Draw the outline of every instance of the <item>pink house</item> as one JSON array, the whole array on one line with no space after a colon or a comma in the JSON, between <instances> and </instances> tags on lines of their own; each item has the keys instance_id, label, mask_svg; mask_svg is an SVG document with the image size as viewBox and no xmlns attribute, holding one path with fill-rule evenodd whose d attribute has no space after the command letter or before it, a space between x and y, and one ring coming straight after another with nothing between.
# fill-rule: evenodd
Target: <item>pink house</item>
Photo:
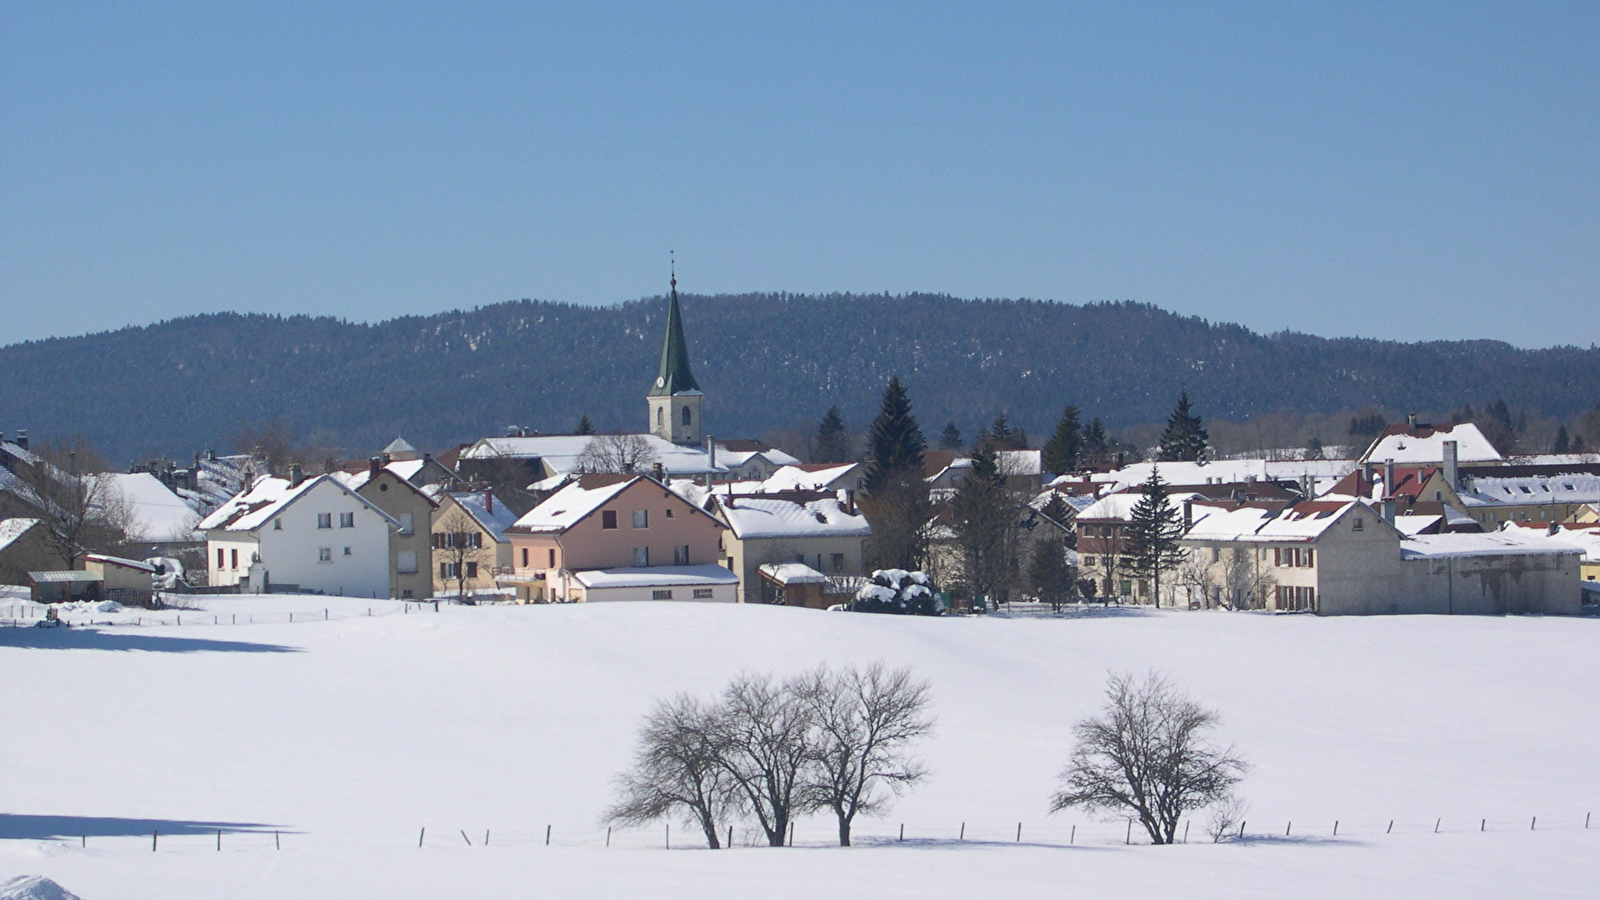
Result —
<instances>
[{"instance_id":1,"label":"pink house","mask_svg":"<svg viewBox=\"0 0 1600 900\"><path fill-rule=\"evenodd\" d=\"M659 482L642 475L583 475L516 521L505 533L511 542L512 570L496 579L501 586L514 589L518 602L529 603L641 599L737 602L738 577L717 563L723 524Z\"/></svg>"}]
</instances>

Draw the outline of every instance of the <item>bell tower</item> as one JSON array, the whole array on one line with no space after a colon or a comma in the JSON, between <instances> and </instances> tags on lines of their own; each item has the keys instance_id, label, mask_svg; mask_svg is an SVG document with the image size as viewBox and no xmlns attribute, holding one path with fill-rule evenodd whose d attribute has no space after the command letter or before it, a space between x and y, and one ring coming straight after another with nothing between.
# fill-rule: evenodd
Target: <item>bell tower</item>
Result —
<instances>
[{"instance_id":1,"label":"bell tower","mask_svg":"<svg viewBox=\"0 0 1600 900\"><path fill-rule=\"evenodd\" d=\"M674 261L671 272L669 306L658 374L647 394L650 433L677 444L698 444L703 434L701 414L704 396L692 374L677 293Z\"/></svg>"}]
</instances>

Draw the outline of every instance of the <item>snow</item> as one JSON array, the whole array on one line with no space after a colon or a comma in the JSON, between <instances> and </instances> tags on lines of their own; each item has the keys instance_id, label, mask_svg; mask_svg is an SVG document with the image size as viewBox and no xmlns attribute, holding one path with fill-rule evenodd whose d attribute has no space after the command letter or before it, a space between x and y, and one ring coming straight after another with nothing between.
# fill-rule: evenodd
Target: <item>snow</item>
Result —
<instances>
[{"instance_id":1,"label":"snow","mask_svg":"<svg viewBox=\"0 0 1600 900\"><path fill-rule=\"evenodd\" d=\"M739 576L724 567L712 563L688 566L627 567L578 571L572 577L586 588L620 588L625 587L737 585Z\"/></svg>"},{"instance_id":2,"label":"snow","mask_svg":"<svg viewBox=\"0 0 1600 900\"><path fill-rule=\"evenodd\" d=\"M1376 439L1358 461L1379 464L1392 460L1395 464L1410 465L1429 463L1441 463L1444 459L1444 442L1456 441L1459 462L1497 462L1504 459L1474 423L1467 422L1437 428L1426 426L1409 429L1404 426L1392 426Z\"/></svg>"},{"instance_id":3,"label":"snow","mask_svg":"<svg viewBox=\"0 0 1600 900\"><path fill-rule=\"evenodd\" d=\"M1081 520L1110 520L1127 521L1131 519L1132 511L1144 496L1140 492L1132 490L1107 495L1079 510L1077 518ZM1167 500L1175 508L1181 508L1185 501L1202 501L1206 499L1202 494L1191 492L1176 492L1167 494ZM1213 508L1197 505L1192 508L1194 516L1200 516L1202 512Z\"/></svg>"},{"instance_id":4,"label":"snow","mask_svg":"<svg viewBox=\"0 0 1600 900\"><path fill-rule=\"evenodd\" d=\"M1195 516L1193 527L1183 535L1187 541L1309 542L1319 537L1357 502L1307 501L1276 511L1251 507L1214 511L1202 517L1198 514L1207 507L1196 505L1193 509Z\"/></svg>"},{"instance_id":5,"label":"snow","mask_svg":"<svg viewBox=\"0 0 1600 900\"><path fill-rule=\"evenodd\" d=\"M181 900L185 898L464 897L867 897L1406 898L1588 897L1600 879L1600 828L1584 830L1585 814L1600 803L1600 778L1592 767L1600 720L1590 689L1600 621L1550 617L1318 617L1124 609L1054 618L854 616L744 604L637 603L464 607L340 618L374 603L323 597L204 597L205 613L182 612L184 626L0 630L0 674L18 688L5 694L0 874L46 875L91 900ZM931 682L937 731L920 749L933 775L884 818L861 822L857 848L827 847L833 824L819 815L799 821L795 849L694 850L694 834L674 825L669 853L660 827L607 833L597 819L631 754L634 728L655 697L683 691L706 697L739 672L799 673L819 662L906 665ZM1248 841L1215 845L1195 832L1186 846L1124 846L1124 824L1044 811L1072 741L1071 723L1098 708L1106 673L1157 668L1223 716L1219 734L1247 754ZM333 604L331 621L211 626L212 610L300 608Z\"/></svg>"},{"instance_id":6,"label":"snow","mask_svg":"<svg viewBox=\"0 0 1600 900\"><path fill-rule=\"evenodd\" d=\"M579 467L578 458L597 436L564 435L556 436L484 438L462 452L460 457L468 459L538 458L549 471L556 474L576 472ZM655 457L653 461L662 464L670 475L701 475L710 472L726 472L725 467L711 465L708 455L703 449L678 445L652 434L636 435L643 440Z\"/></svg>"},{"instance_id":7,"label":"snow","mask_svg":"<svg viewBox=\"0 0 1600 900\"><path fill-rule=\"evenodd\" d=\"M810 567L800 563L788 562L790 563L769 563L760 565L758 571L780 585L811 583L827 583L828 579L826 575Z\"/></svg>"},{"instance_id":8,"label":"snow","mask_svg":"<svg viewBox=\"0 0 1600 900\"><path fill-rule=\"evenodd\" d=\"M505 542L504 532L517 522L517 516L502 502L492 500L492 496L483 492L469 492L465 493L451 493L452 499L486 531L493 536L496 541Z\"/></svg>"},{"instance_id":9,"label":"snow","mask_svg":"<svg viewBox=\"0 0 1600 900\"><path fill-rule=\"evenodd\" d=\"M1411 536L1401 542L1402 559L1484 556L1563 554L1582 555L1585 549L1569 541L1565 541L1521 528L1510 528L1502 531L1476 534L1468 533Z\"/></svg>"},{"instance_id":10,"label":"snow","mask_svg":"<svg viewBox=\"0 0 1600 900\"><path fill-rule=\"evenodd\" d=\"M21 517L0 520L0 551L4 550L17 540L30 529L40 523L40 519Z\"/></svg>"},{"instance_id":11,"label":"snow","mask_svg":"<svg viewBox=\"0 0 1600 900\"><path fill-rule=\"evenodd\" d=\"M114 473L97 476L107 481L110 487L127 505L130 515L130 521L127 530L129 539L136 542L166 543L179 542L193 542L200 539L195 530L200 517L183 499L150 473Z\"/></svg>"},{"instance_id":12,"label":"snow","mask_svg":"<svg viewBox=\"0 0 1600 900\"><path fill-rule=\"evenodd\" d=\"M801 502L776 498L718 497L718 514L740 540L759 538L855 537L869 536L872 530L864 515L847 513L839 499L830 498Z\"/></svg>"},{"instance_id":13,"label":"snow","mask_svg":"<svg viewBox=\"0 0 1600 900\"><path fill-rule=\"evenodd\" d=\"M1574 473L1568 474L1522 476L1518 477L1468 476L1468 490L1458 493L1464 506L1481 508L1510 505L1559 504L1583 504L1600 502L1600 475Z\"/></svg>"},{"instance_id":14,"label":"snow","mask_svg":"<svg viewBox=\"0 0 1600 900\"><path fill-rule=\"evenodd\" d=\"M1265 481L1298 481L1304 475L1312 476L1319 490L1330 487L1356 468L1356 461L1338 459L1306 460L1224 459L1201 462L1174 461L1135 463L1106 474L1094 476L1095 480L1108 483L1112 491L1135 489L1147 480L1152 469L1157 469L1165 482L1170 485L1232 484Z\"/></svg>"},{"instance_id":15,"label":"snow","mask_svg":"<svg viewBox=\"0 0 1600 900\"><path fill-rule=\"evenodd\" d=\"M591 475L569 484L521 517L513 525L518 531L532 533L558 533L567 530L644 476L599 476Z\"/></svg>"},{"instance_id":16,"label":"snow","mask_svg":"<svg viewBox=\"0 0 1600 900\"><path fill-rule=\"evenodd\" d=\"M855 488L855 477L861 468L859 462L835 465L811 464L783 466L761 484L761 492L773 492L789 490L825 490Z\"/></svg>"},{"instance_id":17,"label":"snow","mask_svg":"<svg viewBox=\"0 0 1600 900\"><path fill-rule=\"evenodd\" d=\"M66 890L50 879L38 876L19 876L0 883L0 900L82 900L75 894Z\"/></svg>"}]
</instances>

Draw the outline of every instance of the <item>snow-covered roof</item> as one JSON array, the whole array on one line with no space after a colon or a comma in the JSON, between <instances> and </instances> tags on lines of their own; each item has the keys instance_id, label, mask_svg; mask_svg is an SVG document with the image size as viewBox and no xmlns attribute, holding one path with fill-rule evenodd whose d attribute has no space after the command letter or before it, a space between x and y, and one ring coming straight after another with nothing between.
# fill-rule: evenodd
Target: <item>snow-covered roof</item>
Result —
<instances>
[{"instance_id":1,"label":"snow-covered roof","mask_svg":"<svg viewBox=\"0 0 1600 900\"><path fill-rule=\"evenodd\" d=\"M1134 508L1144 495L1137 491L1124 491L1105 496L1087 505L1078 512L1078 518L1082 520L1129 520ZM1185 501L1207 499L1197 492L1175 492L1167 495L1167 500L1176 508L1180 508ZM1194 513L1198 514L1202 508L1197 506Z\"/></svg>"},{"instance_id":2,"label":"snow-covered roof","mask_svg":"<svg viewBox=\"0 0 1600 900\"><path fill-rule=\"evenodd\" d=\"M448 495L484 530L488 532L499 542L505 543L504 532L517 522L517 516L502 502L493 500L492 495L485 492L453 492Z\"/></svg>"},{"instance_id":3,"label":"snow-covered roof","mask_svg":"<svg viewBox=\"0 0 1600 900\"><path fill-rule=\"evenodd\" d=\"M719 464L730 468L742 466L757 456L761 456L770 464L777 467L800 464L800 460L781 450L757 441L717 442L717 460Z\"/></svg>"},{"instance_id":4,"label":"snow-covered roof","mask_svg":"<svg viewBox=\"0 0 1600 900\"><path fill-rule=\"evenodd\" d=\"M0 520L0 551L4 550L19 539L33 527L39 525L41 520L36 518L14 517Z\"/></svg>"},{"instance_id":5,"label":"snow-covered roof","mask_svg":"<svg viewBox=\"0 0 1600 900\"><path fill-rule=\"evenodd\" d=\"M1581 527L1562 526L1556 534L1549 536L1554 540L1578 547L1585 552L1585 562L1600 563L1600 527Z\"/></svg>"},{"instance_id":6,"label":"snow-covered roof","mask_svg":"<svg viewBox=\"0 0 1600 900\"><path fill-rule=\"evenodd\" d=\"M402 479L409 481L422 471L429 461L425 459L404 459L400 460L394 460L383 467Z\"/></svg>"},{"instance_id":7,"label":"snow-covered roof","mask_svg":"<svg viewBox=\"0 0 1600 900\"><path fill-rule=\"evenodd\" d=\"M1186 541L1247 542L1273 543L1314 541L1355 506L1370 512L1372 508L1356 501L1341 502L1307 501L1279 510L1247 506L1233 509L1199 506L1194 507L1194 524L1182 538Z\"/></svg>"},{"instance_id":8,"label":"snow-covered roof","mask_svg":"<svg viewBox=\"0 0 1600 900\"><path fill-rule=\"evenodd\" d=\"M1316 480L1319 491L1342 478L1357 467L1356 461L1338 459L1308 460L1224 459L1201 462L1172 461L1134 463L1117 470L1092 477L1112 485L1112 490L1123 490L1137 487L1148 479L1152 469L1157 469L1165 482L1170 485L1196 485L1245 483L1259 481L1298 481L1307 474Z\"/></svg>"},{"instance_id":9,"label":"snow-covered roof","mask_svg":"<svg viewBox=\"0 0 1600 900\"><path fill-rule=\"evenodd\" d=\"M1440 463L1444 458L1444 443L1451 440L1457 442L1457 459L1461 462L1501 461L1503 457L1475 424L1468 422L1451 425L1406 427L1402 426L1391 426L1373 442L1358 462L1382 463L1391 460L1398 464Z\"/></svg>"},{"instance_id":10,"label":"snow-covered roof","mask_svg":"<svg viewBox=\"0 0 1600 900\"><path fill-rule=\"evenodd\" d=\"M830 537L863 537L871 535L871 528L863 514L849 514L837 498L826 498L802 502L779 498L725 497L718 494L716 498L719 513L738 539Z\"/></svg>"},{"instance_id":11,"label":"snow-covered roof","mask_svg":"<svg viewBox=\"0 0 1600 900\"><path fill-rule=\"evenodd\" d=\"M198 529L204 531L219 529L238 532L249 532L258 529L301 496L320 484L326 483L347 494L381 517L393 528L401 528L398 521L349 488L339 477L326 474L305 480L297 487L292 487L287 479L272 477L259 479L250 489L231 499L199 523Z\"/></svg>"},{"instance_id":12,"label":"snow-covered roof","mask_svg":"<svg viewBox=\"0 0 1600 900\"><path fill-rule=\"evenodd\" d=\"M713 564L688 566L632 567L581 571L574 573L573 578L586 588L599 588L738 585L738 576L724 567Z\"/></svg>"},{"instance_id":13,"label":"snow-covered roof","mask_svg":"<svg viewBox=\"0 0 1600 900\"><path fill-rule=\"evenodd\" d=\"M111 473L97 476L127 505L129 516L127 539L137 542L167 543L199 540L194 530L201 517L182 498L152 474L142 473Z\"/></svg>"},{"instance_id":14,"label":"snow-covered roof","mask_svg":"<svg viewBox=\"0 0 1600 900\"><path fill-rule=\"evenodd\" d=\"M122 558L104 554L89 553L82 556L85 561L131 569L152 574L156 574L156 566L147 562Z\"/></svg>"},{"instance_id":15,"label":"snow-covered roof","mask_svg":"<svg viewBox=\"0 0 1600 900\"><path fill-rule=\"evenodd\" d=\"M1586 504L1600 501L1600 475L1575 473L1551 475L1532 475L1513 477L1473 476L1468 479L1468 490L1457 493L1465 507L1489 507L1510 505L1565 504Z\"/></svg>"},{"instance_id":16,"label":"snow-covered roof","mask_svg":"<svg viewBox=\"0 0 1600 900\"><path fill-rule=\"evenodd\" d=\"M761 565L757 571L777 584L784 585L810 583L828 583L827 575L801 563L789 562L787 563L769 563Z\"/></svg>"},{"instance_id":17,"label":"snow-covered roof","mask_svg":"<svg viewBox=\"0 0 1600 900\"><path fill-rule=\"evenodd\" d=\"M578 459L591 442L605 436L593 435L555 435L531 437L492 437L482 439L461 452L460 458L479 460L503 458L538 459L553 473L578 472ZM704 449L678 445L652 434L628 435L642 439L654 459L652 463L660 463L670 475L695 475L727 471L720 465L713 467Z\"/></svg>"},{"instance_id":18,"label":"snow-covered roof","mask_svg":"<svg viewBox=\"0 0 1600 900\"><path fill-rule=\"evenodd\" d=\"M586 475L567 485L513 523L514 530L525 533L563 533L645 476L637 475Z\"/></svg>"},{"instance_id":19,"label":"snow-covered roof","mask_svg":"<svg viewBox=\"0 0 1600 900\"><path fill-rule=\"evenodd\" d=\"M382 452L393 456L397 456L401 454L415 454L420 452L416 447L401 437L398 437L385 447Z\"/></svg>"},{"instance_id":20,"label":"snow-covered roof","mask_svg":"<svg viewBox=\"0 0 1600 900\"><path fill-rule=\"evenodd\" d=\"M1462 533L1410 536L1401 542L1402 559L1424 559L1473 556L1529 555L1560 554L1582 555L1585 551L1574 544L1525 529L1508 529L1502 531L1476 534Z\"/></svg>"},{"instance_id":21,"label":"snow-covered roof","mask_svg":"<svg viewBox=\"0 0 1600 900\"><path fill-rule=\"evenodd\" d=\"M788 465L779 469L761 484L761 491L768 492L791 490L825 490L855 487L854 480L862 466L858 463L812 464Z\"/></svg>"}]
</instances>

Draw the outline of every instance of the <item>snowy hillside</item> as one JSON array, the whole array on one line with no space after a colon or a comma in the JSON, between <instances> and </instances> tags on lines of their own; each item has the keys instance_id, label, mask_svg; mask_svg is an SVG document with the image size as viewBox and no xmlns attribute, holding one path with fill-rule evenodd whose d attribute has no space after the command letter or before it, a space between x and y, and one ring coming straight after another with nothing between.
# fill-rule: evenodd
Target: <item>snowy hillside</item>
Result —
<instances>
[{"instance_id":1,"label":"snowy hillside","mask_svg":"<svg viewBox=\"0 0 1600 900\"><path fill-rule=\"evenodd\" d=\"M1600 709L1593 700L1600 620L1540 618L1351 618L1134 611L1063 619L917 619L741 605L621 604L506 608L400 607L332 598L211 598L180 625L0 630L0 671L9 687L0 706L0 878L43 874L87 900L326 897L1061 897L1402 897L1589 896L1600 879L1600 818L1586 831L1585 814L1600 811ZM710 695L738 671L793 673L816 661L907 664L932 682L937 731L922 749L934 776L883 820L859 824L860 847L829 849L830 819L803 820L794 849L695 850L692 832L674 825L671 853L659 828L607 834L597 818L631 752L634 726L655 697L681 690ZM1156 668L1223 715L1222 739L1234 741L1255 766L1245 783L1250 841L1212 846L1195 828L1186 847L1124 846L1124 825L1044 812L1069 747L1072 721L1098 708L1106 673Z\"/></svg>"}]
</instances>

